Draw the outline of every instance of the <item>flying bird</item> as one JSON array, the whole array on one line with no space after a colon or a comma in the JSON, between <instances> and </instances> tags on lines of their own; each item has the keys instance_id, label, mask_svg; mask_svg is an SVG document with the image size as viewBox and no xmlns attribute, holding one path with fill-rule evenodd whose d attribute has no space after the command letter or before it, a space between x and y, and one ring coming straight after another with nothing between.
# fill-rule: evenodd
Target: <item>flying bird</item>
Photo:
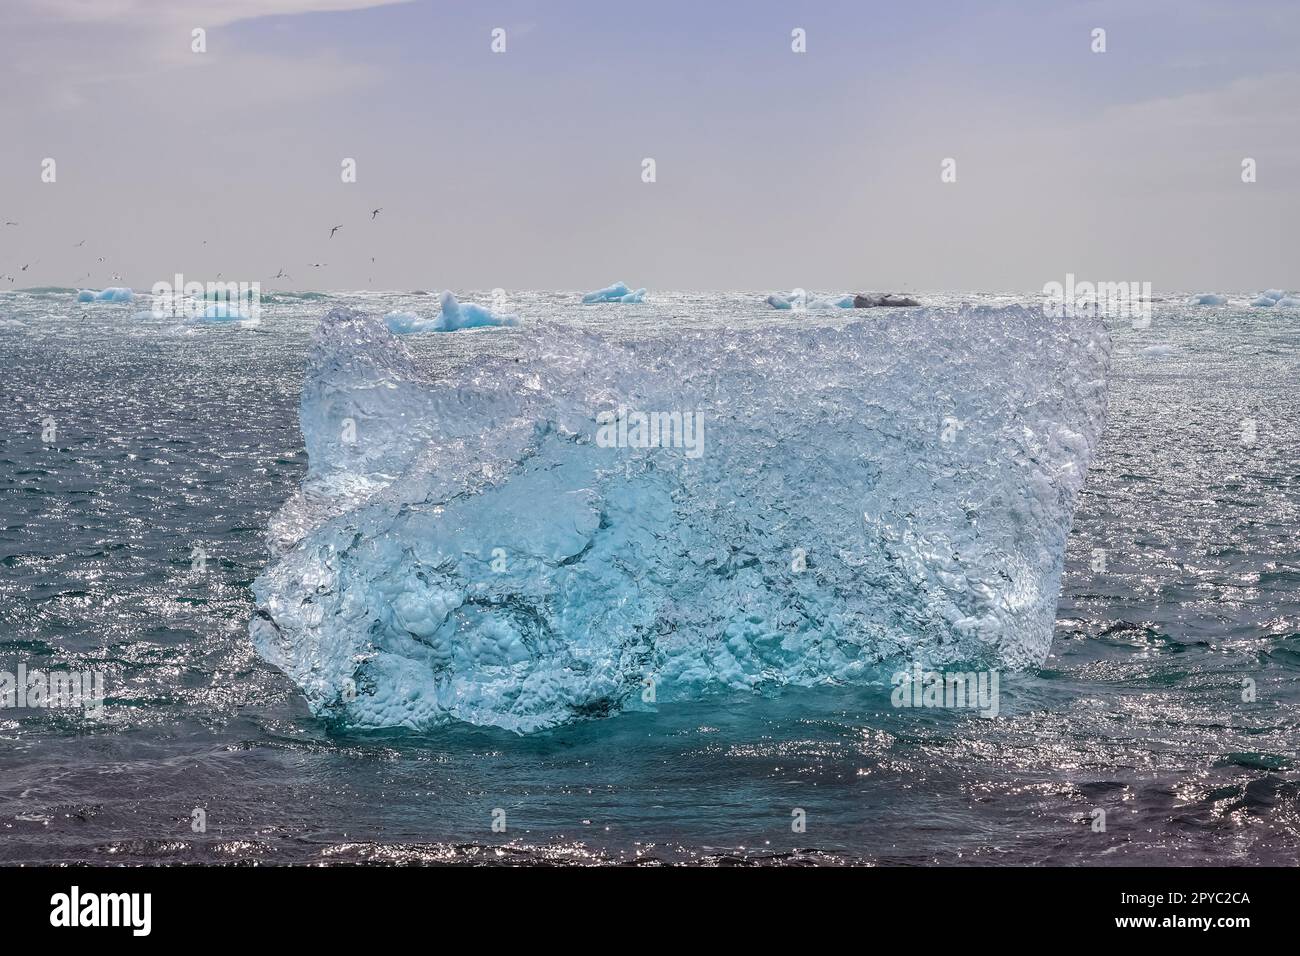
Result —
<instances>
[{"instance_id":1,"label":"flying bird","mask_svg":"<svg viewBox=\"0 0 1300 956\"><path fill-rule=\"evenodd\" d=\"M309 263L309 267L318 268L328 265L321 263Z\"/></svg>"},{"instance_id":2,"label":"flying bird","mask_svg":"<svg viewBox=\"0 0 1300 956\"><path fill-rule=\"evenodd\" d=\"M285 273L283 269L281 268L276 275L271 278L275 279L288 278L292 278L289 274Z\"/></svg>"},{"instance_id":3,"label":"flying bird","mask_svg":"<svg viewBox=\"0 0 1300 956\"><path fill-rule=\"evenodd\" d=\"M5 221L4 224L6 226L18 226L20 223L13 221Z\"/></svg>"},{"instance_id":4,"label":"flying bird","mask_svg":"<svg viewBox=\"0 0 1300 956\"><path fill-rule=\"evenodd\" d=\"M371 214L372 222L382 210L382 206L373 210Z\"/></svg>"},{"instance_id":5,"label":"flying bird","mask_svg":"<svg viewBox=\"0 0 1300 956\"><path fill-rule=\"evenodd\" d=\"M332 239L335 232L342 228L342 224L331 227L329 239Z\"/></svg>"},{"instance_id":6,"label":"flying bird","mask_svg":"<svg viewBox=\"0 0 1300 956\"><path fill-rule=\"evenodd\" d=\"M74 244L74 248L79 248L83 246L84 246L86 240L83 239L83 240L75 245Z\"/></svg>"}]
</instances>

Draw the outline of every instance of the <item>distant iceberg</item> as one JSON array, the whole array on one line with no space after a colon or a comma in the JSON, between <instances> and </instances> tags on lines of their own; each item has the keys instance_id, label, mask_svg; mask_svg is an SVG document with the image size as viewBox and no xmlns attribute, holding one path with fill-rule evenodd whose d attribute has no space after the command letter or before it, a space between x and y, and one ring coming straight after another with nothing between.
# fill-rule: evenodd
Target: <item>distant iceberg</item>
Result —
<instances>
[{"instance_id":1,"label":"distant iceberg","mask_svg":"<svg viewBox=\"0 0 1300 956\"><path fill-rule=\"evenodd\" d=\"M799 290L795 290L788 294L770 294L765 301L774 309L783 310L794 309L801 300L804 308L810 310L852 309L854 300L854 296L850 294L836 297L819 298L811 297Z\"/></svg>"},{"instance_id":2,"label":"distant iceberg","mask_svg":"<svg viewBox=\"0 0 1300 956\"><path fill-rule=\"evenodd\" d=\"M471 303L460 303L450 291L444 291L440 298L441 313L432 319L425 319L412 312L396 311L384 315L384 321L389 330L397 334L412 334L428 332L448 332L471 328L518 325L517 317L510 315L499 315L484 307Z\"/></svg>"},{"instance_id":3,"label":"distant iceberg","mask_svg":"<svg viewBox=\"0 0 1300 956\"><path fill-rule=\"evenodd\" d=\"M1292 308L1300 308L1300 298L1296 297L1285 296L1279 299L1275 304L1277 307Z\"/></svg>"},{"instance_id":4,"label":"distant iceberg","mask_svg":"<svg viewBox=\"0 0 1300 956\"><path fill-rule=\"evenodd\" d=\"M1288 298L1288 294L1286 290L1280 289L1270 289L1263 292L1258 296L1252 300L1250 304L1257 307L1269 307L1278 304L1283 300Z\"/></svg>"},{"instance_id":5,"label":"distant iceberg","mask_svg":"<svg viewBox=\"0 0 1300 956\"><path fill-rule=\"evenodd\" d=\"M252 644L300 687L313 714L342 727L428 730L453 720L523 733L716 694L883 681L898 666L1040 667L1050 650L1070 523L1102 430L1111 340L1096 318L1070 317L1045 325L1037 308L914 310L904 321L889 313L835 327L802 324L668 332L631 342L554 322L524 327L509 355L477 350L466 363L428 374L381 320L348 309L331 309L315 331L299 408L309 463L302 487L270 522L271 559L253 585ZM609 421L646 415L624 406L678 416L684 441L609 442ZM683 435L687 413L700 427L697 456Z\"/></svg>"},{"instance_id":6,"label":"distant iceberg","mask_svg":"<svg viewBox=\"0 0 1300 956\"><path fill-rule=\"evenodd\" d=\"M1206 293L1198 295L1191 300L1190 304L1197 305L1220 306L1228 303L1228 297L1217 294Z\"/></svg>"},{"instance_id":7,"label":"distant iceberg","mask_svg":"<svg viewBox=\"0 0 1300 956\"><path fill-rule=\"evenodd\" d=\"M91 290L81 290L77 297L77 302L130 302L133 298L133 292L131 288L117 287L110 287L98 292Z\"/></svg>"},{"instance_id":8,"label":"distant iceberg","mask_svg":"<svg viewBox=\"0 0 1300 956\"><path fill-rule=\"evenodd\" d=\"M583 304L608 303L618 303L633 304L643 302L646 294L646 288L641 288L633 291L623 282L619 281L608 287L585 294L582 300Z\"/></svg>"}]
</instances>

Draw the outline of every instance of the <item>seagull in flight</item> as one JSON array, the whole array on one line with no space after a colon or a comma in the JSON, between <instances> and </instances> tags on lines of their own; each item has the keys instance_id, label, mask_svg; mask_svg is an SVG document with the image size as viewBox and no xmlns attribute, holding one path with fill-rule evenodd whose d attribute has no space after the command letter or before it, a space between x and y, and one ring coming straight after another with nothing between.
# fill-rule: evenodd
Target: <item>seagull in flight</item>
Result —
<instances>
[{"instance_id":1,"label":"seagull in flight","mask_svg":"<svg viewBox=\"0 0 1300 956\"><path fill-rule=\"evenodd\" d=\"M74 244L74 248L79 248L85 245L86 240L83 239L83 240L75 245Z\"/></svg>"},{"instance_id":2,"label":"seagull in flight","mask_svg":"<svg viewBox=\"0 0 1300 956\"><path fill-rule=\"evenodd\" d=\"M328 265L323 263L310 263L309 266L315 268L319 268Z\"/></svg>"},{"instance_id":3,"label":"seagull in flight","mask_svg":"<svg viewBox=\"0 0 1300 956\"><path fill-rule=\"evenodd\" d=\"M332 239L335 232L342 228L342 224L338 224L340 225L333 226L330 231L330 239Z\"/></svg>"},{"instance_id":4,"label":"seagull in flight","mask_svg":"<svg viewBox=\"0 0 1300 956\"><path fill-rule=\"evenodd\" d=\"M13 221L7 221L7 219L4 223L5 226L18 226L20 223Z\"/></svg>"},{"instance_id":5,"label":"seagull in flight","mask_svg":"<svg viewBox=\"0 0 1300 956\"><path fill-rule=\"evenodd\" d=\"M271 278L275 279L288 278L292 278L289 274L285 273L285 271L281 268L276 275Z\"/></svg>"},{"instance_id":6,"label":"seagull in flight","mask_svg":"<svg viewBox=\"0 0 1300 956\"><path fill-rule=\"evenodd\" d=\"M382 210L382 206L373 210L371 214L372 222Z\"/></svg>"}]
</instances>

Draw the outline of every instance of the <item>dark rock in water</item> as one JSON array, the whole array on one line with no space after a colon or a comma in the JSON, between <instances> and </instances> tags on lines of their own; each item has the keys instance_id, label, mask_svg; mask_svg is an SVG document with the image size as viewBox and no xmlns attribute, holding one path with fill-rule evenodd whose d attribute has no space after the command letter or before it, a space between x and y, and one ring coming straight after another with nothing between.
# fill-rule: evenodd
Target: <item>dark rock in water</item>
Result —
<instances>
[{"instance_id":1,"label":"dark rock in water","mask_svg":"<svg viewBox=\"0 0 1300 956\"><path fill-rule=\"evenodd\" d=\"M853 308L890 307L915 307L921 304L913 298L899 294L868 294L860 293L854 295Z\"/></svg>"}]
</instances>

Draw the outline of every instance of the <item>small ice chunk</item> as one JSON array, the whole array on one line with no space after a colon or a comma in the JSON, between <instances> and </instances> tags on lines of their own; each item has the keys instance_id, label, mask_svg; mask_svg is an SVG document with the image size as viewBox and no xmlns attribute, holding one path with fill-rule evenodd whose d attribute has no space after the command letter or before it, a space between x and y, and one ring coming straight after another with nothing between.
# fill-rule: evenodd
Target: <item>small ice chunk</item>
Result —
<instances>
[{"instance_id":1,"label":"small ice chunk","mask_svg":"<svg viewBox=\"0 0 1300 956\"><path fill-rule=\"evenodd\" d=\"M1256 307L1271 307L1276 304L1277 299L1272 298L1265 294L1261 294L1250 302L1250 305Z\"/></svg>"},{"instance_id":2,"label":"small ice chunk","mask_svg":"<svg viewBox=\"0 0 1300 956\"><path fill-rule=\"evenodd\" d=\"M1220 306L1228 303L1227 297L1219 294L1205 293L1197 296L1192 299L1190 304L1199 305Z\"/></svg>"}]
</instances>

